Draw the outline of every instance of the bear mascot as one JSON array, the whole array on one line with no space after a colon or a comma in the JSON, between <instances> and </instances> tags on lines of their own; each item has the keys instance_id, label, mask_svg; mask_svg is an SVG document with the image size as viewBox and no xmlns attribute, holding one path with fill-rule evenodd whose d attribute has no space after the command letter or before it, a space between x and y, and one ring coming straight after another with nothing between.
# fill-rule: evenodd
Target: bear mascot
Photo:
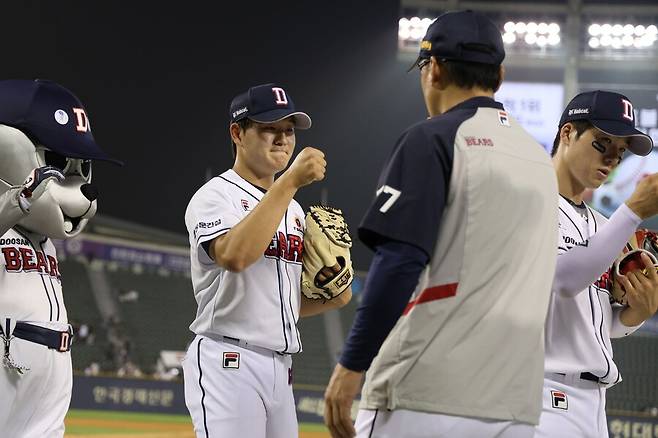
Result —
<instances>
[{"instance_id":1,"label":"bear mascot","mask_svg":"<svg viewBox=\"0 0 658 438\"><path fill-rule=\"evenodd\" d=\"M62 437L64 433L64 419L68 409L72 392L72 376L71 347L73 332L68 322L56 252L51 239L69 239L80 233L97 210L97 189L91 184L93 160L101 160L121 164L102 151L93 138L87 113L79 99L67 89L51 81L39 80L0 80L0 354L0 398L4 404L0 411L0 437Z\"/></svg>"}]
</instances>

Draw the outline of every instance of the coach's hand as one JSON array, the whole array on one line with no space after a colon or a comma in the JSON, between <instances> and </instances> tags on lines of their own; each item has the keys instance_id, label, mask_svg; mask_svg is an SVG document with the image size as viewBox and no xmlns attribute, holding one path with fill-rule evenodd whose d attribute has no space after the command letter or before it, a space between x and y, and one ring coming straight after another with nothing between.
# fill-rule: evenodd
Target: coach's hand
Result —
<instances>
[{"instance_id":1,"label":"coach's hand","mask_svg":"<svg viewBox=\"0 0 658 438\"><path fill-rule=\"evenodd\" d=\"M650 258L645 254L640 254L645 266L644 270L635 270L619 276L618 280L624 288L626 292L625 298L626 298L629 308L622 313L621 320L624 325L629 326L636 326L652 316L658 311L658 274Z\"/></svg>"},{"instance_id":2,"label":"coach's hand","mask_svg":"<svg viewBox=\"0 0 658 438\"><path fill-rule=\"evenodd\" d=\"M317 149L310 147L306 147L299 153L292 164L281 177L284 178L289 178L295 187L299 188L320 180L324 179L326 168L325 156L323 152Z\"/></svg>"},{"instance_id":3,"label":"coach's hand","mask_svg":"<svg viewBox=\"0 0 658 438\"><path fill-rule=\"evenodd\" d=\"M358 372L347 369L340 364L337 364L334 370L327 388L325 392L325 403L324 418L326 426L329 428L332 438L353 438L356 434L351 415L351 410L353 402L356 396L360 391L363 372Z\"/></svg>"},{"instance_id":4,"label":"coach's hand","mask_svg":"<svg viewBox=\"0 0 658 438\"><path fill-rule=\"evenodd\" d=\"M658 173L654 173L643 178L639 181L634 191L626 202L627 206L641 218L644 219L651 217L658 214Z\"/></svg>"}]
</instances>

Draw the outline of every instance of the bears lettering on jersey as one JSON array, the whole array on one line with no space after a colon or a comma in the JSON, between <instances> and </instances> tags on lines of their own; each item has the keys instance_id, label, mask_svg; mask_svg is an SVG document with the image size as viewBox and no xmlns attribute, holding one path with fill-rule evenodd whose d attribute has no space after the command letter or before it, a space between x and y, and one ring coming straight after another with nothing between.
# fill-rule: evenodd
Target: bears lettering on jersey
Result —
<instances>
[{"instance_id":1,"label":"bears lettering on jersey","mask_svg":"<svg viewBox=\"0 0 658 438\"><path fill-rule=\"evenodd\" d=\"M293 262L301 263L303 250L303 241L301 237L296 235L290 234L287 235L282 232L278 232L273 238L271 243L264 253L265 257L272 257L279 258Z\"/></svg>"},{"instance_id":2,"label":"bears lettering on jersey","mask_svg":"<svg viewBox=\"0 0 658 438\"><path fill-rule=\"evenodd\" d=\"M1 249L4 259L5 265L5 269L8 273L27 272L37 272L41 274L46 274L56 279L60 279L60 275L57 261L53 256L47 255L40 251L35 252L32 248L20 247L4 247Z\"/></svg>"}]
</instances>

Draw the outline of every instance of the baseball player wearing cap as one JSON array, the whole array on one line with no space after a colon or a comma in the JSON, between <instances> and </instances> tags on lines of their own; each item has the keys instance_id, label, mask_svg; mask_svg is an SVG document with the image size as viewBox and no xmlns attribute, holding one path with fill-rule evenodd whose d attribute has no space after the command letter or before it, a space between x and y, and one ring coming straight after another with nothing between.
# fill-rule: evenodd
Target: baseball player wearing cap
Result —
<instances>
[{"instance_id":1,"label":"baseball player wearing cap","mask_svg":"<svg viewBox=\"0 0 658 438\"><path fill-rule=\"evenodd\" d=\"M198 437L288 438L297 436L298 430L292 387L292 354L302 351L301 338L296 325L298 318L342 306L351 299L351 289L327 302L309 300L300 293L305 213L293 197L298 189L324 178L326 163L321 150L305 147L276 181L273 176L287 168L295 146L295 129L309 129L312 121L306 113L297 111L288 92L275 84L254 86L233 100L230 109L230 133L236 158L233 168L210 180L194 194L187 208L185 219L190 239L192 281L199 310L190 328L196 335L183 362L186 401ZM341 269L339 264L324 270L328 279Z\"/></svg>"},{"instance_id":2,"label":"baseball player wearing cap","mask_svg":"<svg viewBox=\"0 0 658 438\"><path fill-rule=\"evenodd\" d=\"M91 184L91 160L112 160L95 143L84 107L70 91L50 81L11 80L0 82L0 342L2 361L0 368L0 390L3 406L0 410L0 435L4 437L62 437L64 433L64 418L69 406L72 388L71 342L73 334L67 318L56 251L51 239L68 239L80 233L97 208L97 191Z\"/></svg>"},{"instance_id":3,"label":"baseball player wearing cap","mask_svg":"<svg viewBox=\"0 0 658 438\"><path fill-rule=\"evenodd\" d=\"M359 228L359 238L375 252L359 308L343 352L326 391L325 421L334 437L486 437L531 437L540 415L543 365L543 330L555 260L558 185L547 153L492 97L502 81L503 42L497 27L481 13L466 11L441 14L427 30L417 62L422 90L430 118L410 127L400 137L380 177L377 193ZM363 371L368 369L355 428L350 421L350 408L360 386Z\"/></svg>"},{"instance_id":4,"label":"baseball player wearing cap","mask_svg":"<svg viewBox=\"0 0 658 438\"><path fill-rule=\"evenodd\" d=\"M609 220L583 203L584 190L598 188L615 169L626 150L641 156L649 155L653 146L651 138L635 129L632 102L622 94L604 91L594 91L576 95L564 110L552 151L553 161L557 173L560 196L558 258L546 325L546 352L542 415L536 431L536 437L576 436L581 437L608 437L605 404L606 389L621 381L621 375L614 361L610 339L628 336L657 311L658 302L658 276L653 269L645 277L639 270L618 278L627 291L628 305L611 305L607 271L641 221L658 213L658 173L642 179L629 199L616 210ZM643 255L646 264L651 266L651 261Z\"/></svg>"}]
</instances>

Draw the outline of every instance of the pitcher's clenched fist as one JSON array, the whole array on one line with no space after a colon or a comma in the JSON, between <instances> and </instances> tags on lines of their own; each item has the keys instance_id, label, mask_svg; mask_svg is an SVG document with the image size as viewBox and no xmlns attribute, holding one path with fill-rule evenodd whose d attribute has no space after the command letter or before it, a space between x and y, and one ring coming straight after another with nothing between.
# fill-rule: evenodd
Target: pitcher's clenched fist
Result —
<instances>
[{"instance_id":1,"label":"pitcher's clenched fist","mask_svg":"<svg viewBox=\"0 0 658 438\"><path fill-rule=\"evenodd\" d=\"M282 176L289 178L294 186L299 188L324 179L326 170L326 165L325 156L323 152L312 147L306 147L299 153L290 167Z\"/></svg>"},{"instance_id":2,"label":"pitcher's clenched fist","mask_svg":"<svg viewBox=\"0 0 658 438\"><path fill-rule=\"evenodd\" d=\"M633 193L626 203L640 218L645 219L658 214L658 173L654 173L643 178L639 181Z\"/></svg>"}]
</instances>

